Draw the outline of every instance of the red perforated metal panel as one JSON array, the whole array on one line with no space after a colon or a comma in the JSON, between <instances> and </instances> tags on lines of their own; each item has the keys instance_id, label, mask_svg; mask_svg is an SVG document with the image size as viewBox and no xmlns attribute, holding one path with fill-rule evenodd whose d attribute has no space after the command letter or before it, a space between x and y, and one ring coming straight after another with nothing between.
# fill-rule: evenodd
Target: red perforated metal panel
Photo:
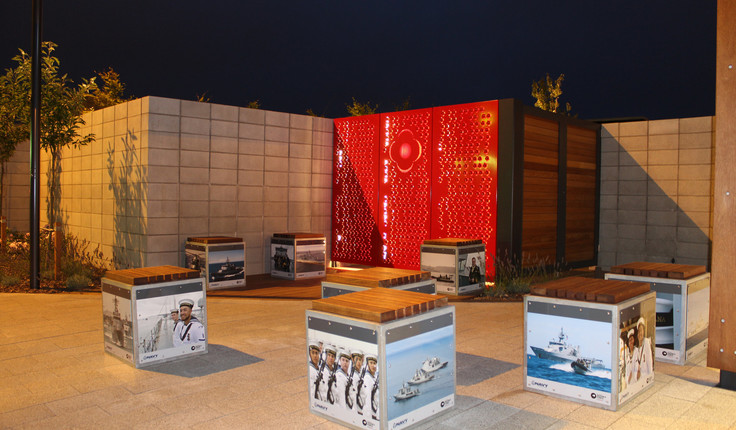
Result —
<instances>
[{"instance_id":1,"label":"red perforated metal panel","mask_svg":"<svg viewBox=\"0 0 736 430\"><path fill-rule=\"evenodd\" d=\"M420 265L420 246L424 239L450 237L482 239L486 247L486 274L492 280L496 242L498 126L498 101L485 102L335 120L335 138L333 204L332 260L371 265L418 269Z\"/></svg>"},{"instance_id":2,"label":"red perforated metal panel","mask_svg":"<svg viewBox=\"0 0 736 430\"><path fill-rule=\"evenodd\" d=\"M423 109L382 114L380 119L381 125L379 188L379 219L378 228L383 242L380 257L381 264L385 266L416 269L420 267L420 249L422 242L430 236L431 145L432 139L432 109Z\"/></svg>"},{"instance_id":3,"label":"red perforated metal panel","mask_svg":"<svg viewBox=\"0 0 736 430\"><path fill-rule=\"evenodd\" d=\"M431 234L432 238L452 237L476 239L482 239L486 247L486 269L487 279L494 279L494 260L496 245L498 134L498 101L483 102L434 108L434 138L432 164L432 215Z\"/></svg>"},{"instance_id":4,"label":"red perforated metal panel","mask_svg":"<svg viewBox=\"0 0 736 430\"><path fill-rule=\"evenodd\" d=\"M333 165L332 260L378 266L381 247L381 238L377 229L378 211L377 204L378 194L379 123L379 114L335 120Z\"/></svg>"}]
</instances>

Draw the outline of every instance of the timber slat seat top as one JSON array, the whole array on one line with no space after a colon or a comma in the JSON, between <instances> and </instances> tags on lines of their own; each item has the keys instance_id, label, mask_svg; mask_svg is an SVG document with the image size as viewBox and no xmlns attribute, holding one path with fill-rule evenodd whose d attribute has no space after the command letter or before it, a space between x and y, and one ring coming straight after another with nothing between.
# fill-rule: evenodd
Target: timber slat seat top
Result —
<instances>
[{"instance_id":1,"label":"timber slat seat top","mask_svg":"<svg viewBox=\"0 0 736 430\"><path fill-rule=\"evenodd\" d=\"M484 243L481 239L449 238L441 238L439 239L430 239L424 240L423 244L426 245L456 246L481 245Z\"/></svg>"},{"instance_id":2,"label":"timber slat seat top","mask_svg":"<svg viewBox=\"0 0 736 430\"><path fill-rule=\"evenodd\" d=\"M685 265L665 263L634 262L611 267L611 272L615 274L621 274L633 276L654 277L676 279L680 280L687 279L706 273L706 266L698 265Z\"/></svg>"},{"instance_id":3,"label":"timber slat seat top","mask_svg":"<svg viewBox=\"0 0 736 430\"><path fill-rule=\"evenodd\" d=\"M431 279L431 272L391 268L376 267L355 271L349 271L326 275L326 281L334 283L371 288L389 288L424 281Z\"/></svg>"},{"instance_id":4,"label":"timber slat seat top","mask_svg":"<svg viewBox=\"0 0 736 430\"><path fill-rule=\"evenodd\" d=\"M612 280L605 280L581 277L568 277L536 285L531 288L532 295L602 303L615 304L650 291L650 284L646 282L636 282Z\"/></svg>"},{"instance_id":5,"label":"timber slat seat top","mask_svg":"<svg viewBox=\"0 0 736 430\"><path fill-rule=\"evenodd\" d=\"M360 319L368 321L382 323L422 313L448 304L448 297L402 290L375 288L312 301L312 309L338 315Z\"/></svg>"},{"instance_id":6,"label":"timber slat seat top","mask_svg":"<svg viewBox=\"0 0 736 430\"><path fill-rule=\"evenodd\" d=\"M108 279L118 281L130 285L142 285L179 280L197 278L200 276L200 272L196 270L187 269L179 267L166 265L167 266L158 266L143 268L116 270L107 271L104 277Z\"/></svg>"},{"instance_id":7,"label":"timber slat seat top","mask_svg":"<svg viewBox=\"0 0 736 430\"><path fill-rule=\"evenodd\" d=\"M243 239L238 237L214 236L210 236L206 237L191 237L187 238L187 241L192 242L204 243L208 244L231 243L243 242Z\"/></svg>"},{"instance_id":8,"label":"timber slat seat top","mask_svg":"<svg viewBox=\"0 0 736 430\"><path fill-rule=\"evenodd\" d=\"M314 239L325 238L324 234L308 233L274 233L273 236L275 238L301 239Z\"/></svg>"}]
</instances>

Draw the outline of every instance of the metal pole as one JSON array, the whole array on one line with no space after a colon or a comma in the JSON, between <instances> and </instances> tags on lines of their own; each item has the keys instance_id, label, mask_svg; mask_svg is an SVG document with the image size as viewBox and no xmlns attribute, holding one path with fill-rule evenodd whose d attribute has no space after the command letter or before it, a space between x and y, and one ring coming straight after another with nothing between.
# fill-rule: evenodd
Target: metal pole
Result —
<instances>
[{"instance_id":1,"label":"metal pole","mask_svg":"<svg viewBox=\"0 0 736 430\"><path fill-rule=\"evenodd\" d=\"M42 36L41 32L42 22L42 0L33 0L32 5L32 72L31 76L32 80L31 109L30 170L30 218L31 222L30 229L30 285L32 289L39 289L39 282L40 254L39 250L40 218L40 179L39 172L40 158L41 82L41 52Z\"/></svg>"}]
</instances>

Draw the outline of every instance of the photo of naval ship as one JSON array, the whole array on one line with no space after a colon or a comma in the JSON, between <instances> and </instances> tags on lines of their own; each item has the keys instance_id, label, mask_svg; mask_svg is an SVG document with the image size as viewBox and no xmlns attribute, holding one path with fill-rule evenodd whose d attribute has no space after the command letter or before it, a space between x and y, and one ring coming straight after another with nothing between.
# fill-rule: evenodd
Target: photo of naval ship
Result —
<instances>
[{"instance_id":1,"label":"photo of naval ship","mask_svg":"<svg viewBox=\"0 0 736 430\"><path fill-rule=\"evenodd\" d=\"M577 363L577 366L572 366L577 373L584 368L586 372L589 369L606 369L602 360L596 358L580 356L579 346L574 346L567 343L568 336L564 333L564 328L561 328L560 332L557 337L550 340L546 348L535 346L530 346L535 355L540 358L563 363Z\"/></svg>"},{"instance_id":2,"label":"photo of naval ship","mask_svg":"<svg viewBox=\"0 0 736 430\"><path fill-rule=\"evenodd\" d=\"M221 281L236 279L242 279L244 276L244 271L243 262L240 262L240 266L231 262L230 262L229 257L225 262L221 264L218 270L210 272L210 281L216 282Z\"/></svg>"},{"instance_id":3,"label":"photo of naval ship","mask_svg":"<svg viewBox=\"0 0 736 430\"><path fill-rule=\"evenodd\" d=\"M324 245L302 245L297 248L296 259L296 271L299 273L304 273L324 271L325 269L325 249Z\"/></svg>"}]
</instances>

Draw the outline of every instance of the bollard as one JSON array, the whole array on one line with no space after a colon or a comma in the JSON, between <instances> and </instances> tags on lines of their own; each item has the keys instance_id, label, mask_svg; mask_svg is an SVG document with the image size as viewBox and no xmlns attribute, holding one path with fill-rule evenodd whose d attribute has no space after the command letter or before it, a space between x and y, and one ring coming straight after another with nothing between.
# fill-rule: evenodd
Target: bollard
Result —
<instances>
[{"instance_id":1,"label":"bollard","mask_svg":"<svg viewBox=\"0 0 736 430\"><path fill-rule=\"evenodd\" d=\"M0 252L5 252L6 243L7 235L7 226L6 217L4 216L0 216Z\"/></svg>"},{"instance_id":2,"label":"bollard","mask_svg":"<svg viewBox=\"0 0 736 430\"><path fill-rule=\"evenodd\" d=\"M61 228L61 223L57 222L54 225L54 278L56 281L60 281L61 259L62 244L63 234Z\"/></svg>"}]
</instances>

